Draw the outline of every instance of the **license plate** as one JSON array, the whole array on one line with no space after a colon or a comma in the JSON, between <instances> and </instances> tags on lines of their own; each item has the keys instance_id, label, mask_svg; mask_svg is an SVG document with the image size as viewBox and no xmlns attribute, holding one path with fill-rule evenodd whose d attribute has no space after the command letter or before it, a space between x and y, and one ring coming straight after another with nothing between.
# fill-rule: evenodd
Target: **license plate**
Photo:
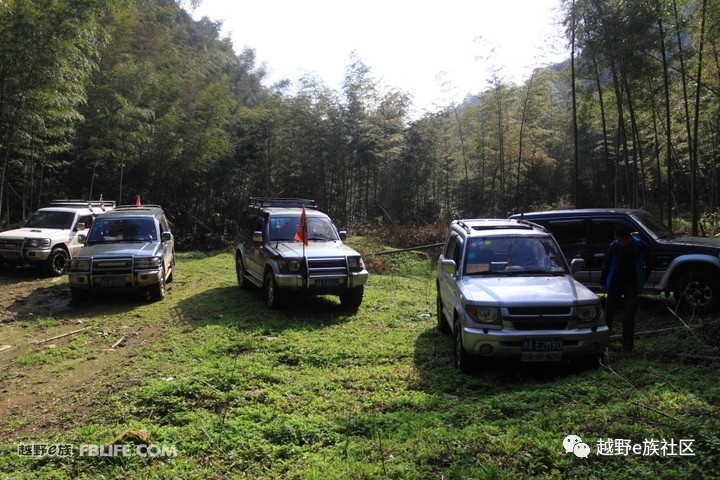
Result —
<instances>
[{"instance_id":1,"label":"license plate","mask_svg":"<svg viewBox=\"0 0 720 480\"><path fill-rule=\"evenodd\" d=\"M554 338L532 338L528 339L523 339L522 346L521 361L560 361L562 358L562 340Z\"/></svg>"},{"instance_id":2,"label":"license plate","mask_svg":"<svg viewBox=\"0 0 720 480\"><path fill-rule=\"evenodd\" d=\"M101 285L105 287L114 287L125 286L126 282L124 278L105 278L101 280Z\"/></svg>"},{"instance_id":3,"label":"license plate","mask_svg":"<svg viewBox=\"0 0 720 480\"><path fill-rule=\"evenodd\" d=\"M317 279L315 282L315 286L321 288L333 287L337 287L340 286L340 280L338 279Z\"/></svg>"}]
</instances>

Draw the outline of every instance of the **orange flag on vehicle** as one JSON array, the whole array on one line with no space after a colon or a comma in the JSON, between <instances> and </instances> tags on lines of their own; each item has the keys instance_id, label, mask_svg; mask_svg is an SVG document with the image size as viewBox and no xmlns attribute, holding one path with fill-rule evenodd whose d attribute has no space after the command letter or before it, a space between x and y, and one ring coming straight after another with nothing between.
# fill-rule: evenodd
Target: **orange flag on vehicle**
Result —
<instances>
[{"instance_id":1,"label":"orange flag on vehicle","mask_svg":"<svg viewBox=\"0 0 720 480\"><path fill-rule=\"evenodd\" d=\"M136 206L140 206L141 204L140 196L138 194L136 197L135 204Z\"/></svg>"},{"instance_id":2,"label":"orange flag on vehicle","mask_svg":"<svg viewBox=\"0 0 720 480\"><path fill-rule=\"evenodd\" d=\"M307 223L307 219L305 207L303 207L297 229L294 239L298 241L302 241L304 246L307 246L309 242Z\"/></svg>"}]
</instances>

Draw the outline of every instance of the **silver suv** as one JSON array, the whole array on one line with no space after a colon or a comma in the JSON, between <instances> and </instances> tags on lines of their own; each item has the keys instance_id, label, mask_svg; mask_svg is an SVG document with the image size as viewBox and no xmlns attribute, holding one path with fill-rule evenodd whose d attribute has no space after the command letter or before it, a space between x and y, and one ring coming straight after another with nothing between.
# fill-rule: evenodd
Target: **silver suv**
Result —
<instances>
[{"instance_id":1,"label":"silver suv","mask_svg":"<svg viewBox=\"0 0 720 480\"><path fill-rule=\"evenodd\" d=\"M347 233L337 229L328 215L318 210L314 200L291 198L252 197L241 222L240 237L235 250L235 260L238 284L242 289L253 285L263 288L265 301L268 307L275 308L283 304L288 292L295 292L316 295L338 295L343 306L356 310L361 304L368 275L360 253L343 243Z\"/></svg>"},{"instance_id":2,"label":"silver suv","mask_svg":"<svg viewBox=\"0 0 720 480\"><path fill-rule=\"evenodd\" d=\"M42 266L48 275L59 276L65 273L68 260L75 255L82 245L77 240L80 231L90 228L96 216L115 207L115 201L55 200L48 206L35 211L21 228L0 232L0 264L21 265L26 264Z\"/></svg>"},{"instance_id":3,"label":"silver suv","mask_svg":"<svg viewBox=\"0 0 720 480\"><path fill-rule=\"evenodd\" d=\"M474 219L453 221L437 266L437 320L440 331L454 334L456 366L464 371L469 371L478 357L503 357L518 358L523 361L558 361L567 356L583 356L596 359L606 350L610 333L605 323L599 297L575 280L554 238L540 226L517 220ZM573 263L573 269L582 267L582 260Z\"/></svg>"},{"instance_id":4,"label":"silver suv","mask_svg":"<svg viewBox=\"0 0 720 480\"><path fill-rule=\"evenodd\" d=\"M154 205L143 205L139 206L119 206L114 210L98 216L86 236L82 234L79 239L84 244L76 257L71 260L68 273L73 303L80 304L91 291L111 291L138 290L147 294L150 300L162 300L166 293L166 284L173 280L175 263L174 240L169 223L161 207Z\"/></svg>"}]
</instances>

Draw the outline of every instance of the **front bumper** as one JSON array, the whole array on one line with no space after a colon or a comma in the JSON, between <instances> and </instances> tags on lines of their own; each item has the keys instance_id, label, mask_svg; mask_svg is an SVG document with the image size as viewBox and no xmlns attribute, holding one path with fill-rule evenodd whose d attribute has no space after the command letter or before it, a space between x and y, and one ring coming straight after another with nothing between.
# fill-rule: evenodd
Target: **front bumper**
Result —
<instances>
[{"instance_id":1,"label":"front bumper","mask_svg":"<svg viewBox=\"0 0 720 480\"><path fill-rule=\"evenodd\" d=\"M589 328L579 328L563 330L543 330L521 331L504 329L496 330L462 326L463 348L468 352L478 356L511 358L557 360L561 356L573 356L601 354L607 348L609 341L609 328L605 325L600 325ZM562 344L561 351L545 352L529 352L523 350L523 342L528 340L537 340L542 343L547 340L554 341L560 340Z\"/></svg>"},{"instance_id":2,"label":"front bumper","mask_svg":"<svg viewBox=\"0 0 720 480\"><path fill-rule=\"evenodd\" d=\"M275 274L275 280L278 288L293 290L305 290L316 291L319 293L326 292L331 293L335 291L344 291L351 288L355 288L364 285L367 281L369 274L367 270L363 270L358 272L350 272L349 274L337 275L312 276L306 279L302 274Z\"/></svg>"},{"instance_id":3,"label":"front bumper","mask_svg":"<svg viewBox=\"0 0 720 480\"><path fill-rule=\"evenodd\" d=\"M133 290L156 285L162 281L162 270L145 270L119 275L93 275L88 272L69 272L68 277L71 287L89 290Z\"/></svg>"},{"instance_id":4,"label":"front bumper","mask_svg":"<svg viewBox=\"0 0 720 480\"><path fill-rule=\"evenodd\" d=\"M22 264L27 263L39 262L47 260L51 252L51 248L25 248L18 250L12 250L6 249L0 250L0 258L5 262Z\"/></svg>"}]
</instances>

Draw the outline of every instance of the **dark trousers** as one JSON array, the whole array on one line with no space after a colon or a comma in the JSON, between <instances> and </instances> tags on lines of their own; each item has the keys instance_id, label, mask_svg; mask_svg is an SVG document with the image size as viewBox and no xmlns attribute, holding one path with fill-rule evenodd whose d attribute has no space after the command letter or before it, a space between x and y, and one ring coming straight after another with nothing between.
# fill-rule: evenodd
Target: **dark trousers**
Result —
<instances>
[{"instance_id":1,"label":"dark trousers","mask_svg":"<svg viewBox=\"0 0 720 480\"><path fill-rule=\"evenodd\" d=\"M623 333L623 348L631 351L634 345L635 313L638 302L638 295L633 285L619 284L613 287L607 297L605 309L605 319L609 329L612 330L613 321L616 314L622 315Z\"/></svg>"}]
</instances>

